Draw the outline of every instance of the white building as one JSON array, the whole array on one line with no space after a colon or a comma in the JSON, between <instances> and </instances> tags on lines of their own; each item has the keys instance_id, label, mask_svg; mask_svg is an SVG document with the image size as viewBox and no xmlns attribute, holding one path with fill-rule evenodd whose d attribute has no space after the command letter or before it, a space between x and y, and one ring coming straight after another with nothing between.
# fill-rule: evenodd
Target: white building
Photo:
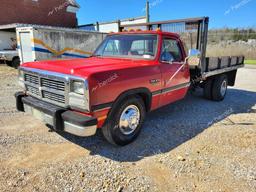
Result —
<instances>
[{"instance_id":1,"label":"white building","mask_svg":"<svg viewBox=\"0 0 256 192\"><path fill-rule=\"evenodd\" d=\"M79 29L86 30L97 31L105 33L114 32L119 32L120 30L120 26L125 25L138 24L142 23L146 23L147 21L147 17L145 16L141 17L139 17L127 19L114 21L110 22L106 22L100 23L98 22L94 24L90 24L78 26Z\"/></svg>"}]
</instances>

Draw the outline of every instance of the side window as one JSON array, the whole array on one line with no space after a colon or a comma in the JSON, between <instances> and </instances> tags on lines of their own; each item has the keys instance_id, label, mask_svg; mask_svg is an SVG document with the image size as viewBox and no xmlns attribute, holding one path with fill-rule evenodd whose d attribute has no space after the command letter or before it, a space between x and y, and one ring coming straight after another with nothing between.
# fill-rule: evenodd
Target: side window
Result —
<instances>
[{"instance_id":1,"label":"side window","mask_svg":"<svg viewBox=\"0 0 256 192\"><path fill-rule=\"evenodd\" d=\"M173 62L181 62L183 60L182 55L181 49L179 44L176 40L170 39L164 39L163 42L161 55L161 59L162 61Z\"/></svg>"}]
</instances>

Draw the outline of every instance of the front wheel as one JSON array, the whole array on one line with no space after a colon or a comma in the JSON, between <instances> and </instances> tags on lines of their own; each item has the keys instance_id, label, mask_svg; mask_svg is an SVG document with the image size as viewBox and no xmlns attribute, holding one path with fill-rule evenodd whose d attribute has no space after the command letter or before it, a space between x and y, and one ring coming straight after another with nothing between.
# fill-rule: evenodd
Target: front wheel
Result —
<instances>
[{"instance_id":1,"label":"front wheel","mask_svg":"<svg viewBox=\"0 0 256 192\"><path fill-rule=\"evenodd\" d=\"M11 66L12 64L12 68L13 66L16 70L20 65L20 61L19 57L15 57L12 61Z\"/></svg>"},{"instance_id":2,"label":"front wheel","mask_svg":"<svg viewBox=\"0 0 256 192\"><path fill-rule=\"evenodd\" d=\"M102 131L104 136L107 140L108 141L113 144L123 146L128 144L134 141L138 136L145 118L146 113L145 106L143 100L139 97L131 97L126 100L122 101L117 107L113 108L105 124L102 128Z\"/></svg>"}]
</instances>

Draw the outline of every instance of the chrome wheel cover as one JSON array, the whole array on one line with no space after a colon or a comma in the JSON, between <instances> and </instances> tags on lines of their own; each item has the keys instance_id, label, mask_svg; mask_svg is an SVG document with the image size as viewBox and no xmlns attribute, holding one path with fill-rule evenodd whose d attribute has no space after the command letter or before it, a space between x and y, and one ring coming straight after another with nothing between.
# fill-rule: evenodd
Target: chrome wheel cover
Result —
<instances>
[{"instance_id":1,"label":"chrome wheel cover","mask_svg":"<svg viewBox=\"0 0 256 192\"><path fill-rule=\"evenodd\" d=\"M138 107L134 105L130 105L124 109L120 117L119 124L119 128L121 132L125 135L129 135L133 133L136 129L138 126L140 122L140 111Z\"/></svg>"},{"instance_id":2,"label":"chrome wheel cover","mask_svg":"<svg viewBox=\"0 0 256 192\"><path fill-rule=\"evenodd\" d=\"M222 82L221 89L220 91L222 96L225 96L227 89L227 81L225 80Z\"/></svg>"}]
</instances>

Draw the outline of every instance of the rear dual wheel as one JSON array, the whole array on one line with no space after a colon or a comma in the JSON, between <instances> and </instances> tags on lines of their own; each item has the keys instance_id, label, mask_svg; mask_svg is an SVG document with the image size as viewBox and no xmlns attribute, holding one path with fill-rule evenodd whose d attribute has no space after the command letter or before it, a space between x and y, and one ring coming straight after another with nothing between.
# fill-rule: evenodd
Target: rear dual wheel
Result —
<instances>
[{"instance_id":1,"label":"rear dual wheel","mask_svg":"<svg viewBox=\"0 0 256 192\"><path fill-rule=\"evenodd\" d=\"M204 89L204 94L205 98L210 100L217 101L221 101L225 98L227 91L228 84L228 80L227 75L223 74L223 75L218 76L213 79L209 79L205 82Z\"/></svg>"}]
</instances>

